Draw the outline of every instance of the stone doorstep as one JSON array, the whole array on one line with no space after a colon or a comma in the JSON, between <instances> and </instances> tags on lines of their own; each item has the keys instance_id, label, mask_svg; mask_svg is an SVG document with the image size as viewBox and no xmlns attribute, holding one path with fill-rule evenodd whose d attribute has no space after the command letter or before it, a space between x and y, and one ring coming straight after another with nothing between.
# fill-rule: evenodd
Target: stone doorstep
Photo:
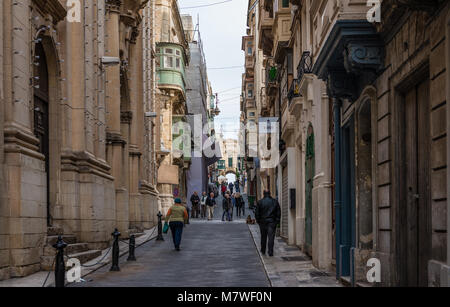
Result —
<instances>
[{"instance_id":1,"label":"stone doorstep","mask_svg":"<svg viewBox=\"0 0 450 307\"><path fill-rule=\"evenodd\" d=\"M65 243L69 244L73 244L77 243L77 239L75 235L62 235L62 238ZM50 236L47 236L46 241L46 245L50 246L55 245L58 239L58 235L54 235Z\"/></svg>"},{"instance_id":2,"label":"stone doorstep","mask_svg":"<svg viewBox=\"0 0 450 307\"><path fill-rule=\"evenodd\" d=\"M87 243L75 243L73 244L68 244L68 245L65 249L65 251L68 255L77 253L87 251L89 250L88 245ZM56 254L56 249L52 246L48 245L44 247L44 250L43 255L46 256L55 256Z\"/></svg>"},{"instance_id":3,"label":"stone doorstep","mask_svg":"<svg viewBox=\"0 0 450 307\"><path fill-rule=\"evenodd\" d=\"M62 228L53 226L51 227L47 227L47 236L55 236L62 235L64 232Z\"/></svg>"}]
</instances>

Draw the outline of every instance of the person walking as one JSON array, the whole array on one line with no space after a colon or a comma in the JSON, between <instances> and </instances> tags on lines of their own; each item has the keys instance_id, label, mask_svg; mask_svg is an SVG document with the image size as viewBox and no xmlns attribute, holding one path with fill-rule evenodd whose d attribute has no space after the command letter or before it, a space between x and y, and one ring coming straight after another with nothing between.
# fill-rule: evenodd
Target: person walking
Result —
<instances>
[{"instance_id":1,"label":"person walking","mask_svg":"<svg viewBox=\"0 0 450 307\"><path fill-rule=\"evenodd\" d=\"M265 189L264 194L264 198L258 201L257 206L255 212L255 218L260 227L261 237L261 253L264 255L266 252L266 245L268 239L268 253L271 258L273 256L274 242L276 232L276 228L280 221L281 215L281 210L278 201L270 196L270 191Z\"/></svg>"},{"instance_id":2,"label":"person walking","mask_svg":"<svg viewBox=\"0 0 450 307\"><path fill-rule=\"evenodd\" d=\"M232 204L230 196L228 193L225 193L225 196L222 202L222 203L223 210L222 221L226 221L224 220L225 214L226 216L228 221L231 221L231 219L229 211L232 206Z\"/></svg>"},{"instance_id":3,"label":"person walking","mask_svg":"<svg viewBox=\"0 0 450 307\"><path fill-rule=\"evenodd\" d=\"M207 210L206 205L207 193L205 192L203 192L202 195L200 202L201 218L206 218L206 212Z\"/></svg>"},{"instance_id":4,"label":"person walking","mask_svg":"<svg viewBox=\"0 0 450 307\"><path fill-rule=\"evenodd\" d=\"M183 228L189 217L186 208L182 204L180 199L176 197L175 203L168 211L166 215L166 220L169 221L169 225L172 235L174 246L177 251L180 251L180 247L183 229Z\"/></svg>"},{"instance_id":5,"label":"person walking","mask_svg":"<svg viewBox=\"0 0 450 307\"><path fill-rule=\"evenodd\" d=\"M237 180L234 185L235 187L235 192L240 193L240 185L239 180Z\"/></svg>"},{"instance_id":6,"label":"person walking","mask_svg":"<svg viewBox=\"0 0 450 307\"><path fill-rule=\"evenodd\" d=\"M236 208L236 203L235 194L233 194L235 193L231 194L232 206L230 210L231 221L232 219L233 221L234 211L235 206Z\"/></svg>"},{"instance_id":7,"label":"person walking","mask_svg":"<svg viewBox=\"0 0 450 307\"><path fill-rule=\"evenodd\" d=\"M208 220L210 221L213 219L214 215L214 209L216 205L215 197L214 193L210 193L209 197L206 200L206 205L208 213Z\"/></svg>"},{"instance_id":8,"label":"person walking","mask_svg":"<svg viewBox=\"0 0 450 307\"><path fill-rule=\"evenodd\" d=\"M200 199L198 195L197 191L194 191L194 192L190 199L192 206L192 210L191 217L194 218L198 218L199 209L200 203Z\"/></svg>"},{"instance_id":9,"label":"person walking","mask_svg":"<svg viewBox=\"0 0 450 307\"><path fill-rule=\"evenodd\" d=\"M231 194L233 194L233 190L234 186L232 182L230 182L228 186Z\"/></svg>"},{"instance_id":10,"label":"person walking","mask_svg":"<svg viewBox=\"0 0 450 307\"><path fill-rule=\"evenodd\" d=\"M227 190L226 184L222 183L221 188L222 196L225 197L225 194Z\"/></svg>"},{"instance_id":11,"label":"person walking","mask_svg":"<svg viewBox=\"0 0 450 307\"><path fill-rule=\"evenodd\" d=\"M235 193L235 197L236 207L237 217L240 217L244 215L245 213L245 208L244 210L245 205L243 201L242 197L239 192L237 192Z\"/></svg>"}]
</instances>

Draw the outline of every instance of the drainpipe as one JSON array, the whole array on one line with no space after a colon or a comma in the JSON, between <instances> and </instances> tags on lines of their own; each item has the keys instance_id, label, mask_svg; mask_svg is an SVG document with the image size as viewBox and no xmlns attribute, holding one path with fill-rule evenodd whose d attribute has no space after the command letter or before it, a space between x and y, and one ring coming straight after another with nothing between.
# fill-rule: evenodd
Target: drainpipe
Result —
<instances>
[{"instance_id":1,"label":"drainpipe","mask_svg":"<svg viewBox=\"0 0 450 307\"><path fill-rule=\"evenodd\" d=\"M336 278L339 279L341 274L340 269L340 254L341 232L341 214L342 202L341 179L341 131L340 127L341 119L340 111L341 103L337 98L333 98L334 122L335 146L335 161L334 165L335 169L335 200L334 204L335 208L335 212L336 248Z\"/></svg>"}]
</instances>

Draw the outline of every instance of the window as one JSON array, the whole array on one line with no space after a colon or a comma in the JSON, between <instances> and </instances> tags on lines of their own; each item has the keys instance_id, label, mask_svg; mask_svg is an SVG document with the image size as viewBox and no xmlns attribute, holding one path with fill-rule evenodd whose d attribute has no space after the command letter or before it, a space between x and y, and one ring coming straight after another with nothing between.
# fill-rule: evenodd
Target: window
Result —
<instances>
[{"instance_id":1,"label":"window","mask_svg":"<svg viewBox=\"0 0 450 307\"><path fill-rule=\"evenodd\" d=\"M165 56L164 59L165 59L164 62L164 67L167 68L173 68L173 57L167 56Z\"/></svg>"},{"instance_id":2,"label":"window","mask_svg":"<svg viewBox=\"0 0 450 307\"><path fill-rule=\"evenodd\" d=\"M218 169L222 169L221 170L225 169L225 161L223 160L219 160L218 163Z\"/></svg>"},{"instance_id":3,"label":"window","mask_svg":"<svg viewBox=\"0 0 450 307\"><path fill-rule=\"evenodd\" d=\"M167 54L173 54L173 49L169 48L165 48L167 49L165 50Z\"/></svg>"},{"instance_id":4,"label":"window","mask_svg":"<svg viewBox=\"0 0 450 307\"><path fill-rule=\"evenodd\" d=\"M231 167L233 166L233 158L229 158L228 161L228 166Z\"/></svg>"},{"instance_id":5,"label":"window","mask_svg":"<svg viewBox=\"0 0 450 307\"><path fill-rule=\"evenodd\" d=\"M252 47L248 47L248 54L249 56L252 55L253 51L252 53Z\"/></svg>"},{"instance_id":6,"label":"window","mask_svg":"<svg viewBox=\"0 0 450 307\"><path fill-rule=\"evenodd\" d=\"M179 69L181 68L181 59L180 58L176 58L176 68Z\"/></svg>"},{"instance_id":7,"label":"window","mask_svg":"<svg viewBox=\"0 0 450 307\"><path fill-rule=\"evenodd\" d=\"M289 0L282 0L282 7L284 8L288 8L289 6Z\"/></svg>"},{"instance_id":8,"label":"window","mask_svg":"<svg viewBox=\"0 0 450 307\"><path fill-rule=\"evenodd\" d=\"M255 117L255 112L250 112L249 115L251 117Z\"/></svg>"},{"instance_id":9,"label":"window","mask_svg":"<svg viewBox=\"0 0 450 307\"><path fill-rule=\"evenodd\" d=\"M253 90L248 90L248 98L252 98L253 96Z\"/></svg>"},{"instance_id":10,"label":"window","mask_svg":"<svg viewBox=\"0 0 450 307\"><path fill-rule=\"evenodd\" d=\"M181 55L181 52L178 50L176 50L176 55L179 56Z\"/></svg>"}]
</instances>

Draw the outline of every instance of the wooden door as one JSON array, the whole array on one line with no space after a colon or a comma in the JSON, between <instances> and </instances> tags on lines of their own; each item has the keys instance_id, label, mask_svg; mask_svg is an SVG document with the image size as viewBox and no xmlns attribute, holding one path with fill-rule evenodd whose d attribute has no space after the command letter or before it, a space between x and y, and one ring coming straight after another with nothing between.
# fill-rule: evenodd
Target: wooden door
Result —
<instances>
[{"instance_id":1,"label":"wooden door","mask_svg":"<svg viewBox=\"0 0 450 307\"><path fill-rule=\"evenodd\" d=\"M282 203L281 230L281 235L286 238L288 237L288 211L289 206L288 199L288 168L284 167L282 171Z\"/></svg>"},{"instance_id":2,"label":"wooden door","mask_svg":"<svg viewBox=\"0 0 450 307\"><path fill-rule=\"evenodd\" d=\"M430 146L429 125L429 81L427 80L419 84L406 93L405 97L404 114L404 174L403 197L406 206L403 211L405 245L405 252L404 256L406 267L403 284L410 286L428 286L427 269L429 256L431 237L429 228L429 208L430 198L429 175L429 150Z\"/></svg>"},{"instance_id":3,"label":"wooden door","mask_svg":"<svg viewBox=\"0 0 450 307\"><path fill-rule=\"evenodd\" d=\"M310 125L308 128L308 134L306 148L305 178L305 232L306 252L312 255L312 200L313 182L315 171L315 165L314 158L315 160L314 140L314 136L313 127Z\"/></svg>"},{"instance_id":4,"label":"wooden door","mask_svg":"<svg viewBox=\"0 0 450 307\"><path fill-rule=\"evenodd\" d=\"M49 100L48 71L46 57L42 43L37 43L35 49L35 57L38 64L34 70L35 81L34 82L34 134L39 140L39 152L45 156L46 183L47 207L47 223L49 227L51 224L50 195L49 161L50 156L49 153Z\"/></svg>"}]
</instances>

